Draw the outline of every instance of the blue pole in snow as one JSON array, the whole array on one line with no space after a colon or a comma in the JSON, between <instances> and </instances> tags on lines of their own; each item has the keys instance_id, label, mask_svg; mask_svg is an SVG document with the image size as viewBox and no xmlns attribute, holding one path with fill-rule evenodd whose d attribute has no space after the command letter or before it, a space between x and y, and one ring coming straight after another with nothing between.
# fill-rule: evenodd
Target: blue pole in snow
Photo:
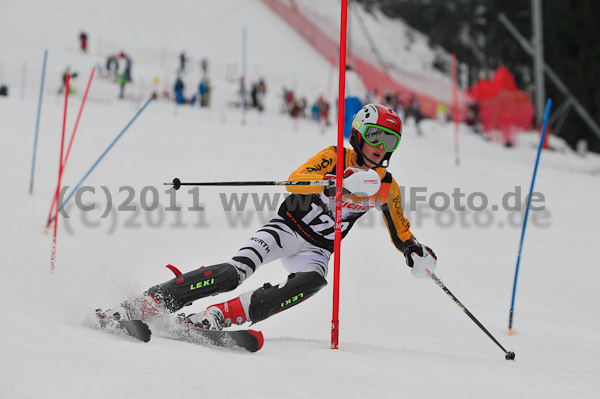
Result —
<instances>
[{"instance_id":1,"label":"blue pole in snow","mask_svg":"<svg viewBox=\"0 0 600 399\"><path fill-rule=\"evenodd\" d=\"M33 186L34 174L36 155L37 144L38 138L39 124L41 109L45 76L47 57L48 50L46 49L44 52L42 76L40 90L36 123L33 152L31 173L30 182L29 195L33 194Z\"/></svg>"},{"instance_id":2,"label":"blue pole in snow","mask_svg":"<svg viewBox=\"0 0 600 399\"><path fill-rule=\"evenodd\" d=\"M549 116L552 102L551 98L547 100L545 113L539 145L530 189L529 193L527 206L524 219L518 254L515 273L512 296L509 320L509 333L512 333L512 326L514 310L514 306L517 282L521 256L528 217L534 185L537 173L541 152L545 136L547 123Z\"/></svg>"},{"instance_id":3,"label":"blue pole in snow","mask_svg":"<svg viewBox=\"0 0 600 399\"><path fill-rule=\"evenodd\" d=\"M247 100L246 97L246 83L247 85L246 78L247 80L246 72L247 50L247 30L245 26L242 31L242 88L241 86L242 104L243 109L242 112L242 124L245 125L246 119Z\"/></svg>"},{"instance_id":4,"label":"blue pole in snow","mask_svg":"<svg viewBox=\"0 0 600 399\"><path fill-rule=\"evenodd\" d=\"M100 157L96 161L88 171L70 193L65 200L60 203L60 197L59 200L59 204L60 206L58 211L60 212L73 195L85 180L91 173L104 157L108 152L125 132L152 100L152 97L147 100L147 101L131 120L119 134L106 149ZM54 220L54 216L50 222L51 224Z\"/></svg>"}]
</instances>

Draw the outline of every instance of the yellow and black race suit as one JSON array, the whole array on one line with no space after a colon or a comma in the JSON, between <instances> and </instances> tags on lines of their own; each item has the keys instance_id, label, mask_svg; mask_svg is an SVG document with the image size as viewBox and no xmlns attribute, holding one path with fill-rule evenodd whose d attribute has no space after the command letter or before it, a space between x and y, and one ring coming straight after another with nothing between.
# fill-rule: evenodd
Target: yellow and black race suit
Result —
<instances>
[{"instance_id":1,"label":"yellow and black race suit","mask_svg":"<svg viewBox=\"0 0 600 399\"><path fill-rule=\"evenodd\" d=\"M293 192L284 202L279 209L278 213L292 229L302 236L308 242L333 252L334 244L334 226L335 198L327 197L322 186L287 186L288 191ZM401 194L398 185L389 172L380 167L375 169L381 179L381 187L375 195L368 197L361 197L350 194L343 194L342 213L342 239L346 235L356 220L372 208L380 208L394 245L403 252L405 248L404 242L412 238L409 221L405 218L401 203ZM335 174L337 165L337 150L335 146L330 146L311 158L303 165L291 174L289 180L295 181L322 180L326 174ZM344 157L341 167L345 169L352 166L357 166L355 151L344 148Z\"/></svg>"}]
</instances>

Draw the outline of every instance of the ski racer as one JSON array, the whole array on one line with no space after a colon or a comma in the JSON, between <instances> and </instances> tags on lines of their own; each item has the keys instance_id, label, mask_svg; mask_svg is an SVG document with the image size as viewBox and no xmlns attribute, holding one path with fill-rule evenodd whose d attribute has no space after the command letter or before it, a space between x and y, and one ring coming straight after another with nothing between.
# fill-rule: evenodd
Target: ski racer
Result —
<instances>
[{"instance_id":1,"label":"ski racer","mask_svg":"<svg viewBox=\"0 0 600 399\"><path fill-rule=\"evenodd\" d=\"M407 265L412 268L412 274L420 278L434 272L437 258L430 248L419 243L411 232L409 221L404 217L399 186L386 168L402 137L402 123L395 111L378 104L367 104L354 116L350 139L353 150L344 148L344 159L337 159L336 147L328 147L311 158L291 174L289 180L312 180L331 179L330 186L287 186L292 193L279 208L277 216L259 229L231 258L223 263L204 267L184 274L169 265L176 275L173 279L152 287L140 298L123 303L105 312L108 317L146 320L162 311L175 312L198 299L234 290L264 264L280 259L289 276L278 285L265 284L259 288L223 302L212 305L202 312L188 315L185 321L203 329L220 330L233 324L257 323L294 306L315 294L327 284L328 263L334 247L335 178L336 168L344 169L344 191L342 207L342 238L346 236L356 220L373 207L380 208L393 243L404 255Z\"/></svg>"}]
</instances>

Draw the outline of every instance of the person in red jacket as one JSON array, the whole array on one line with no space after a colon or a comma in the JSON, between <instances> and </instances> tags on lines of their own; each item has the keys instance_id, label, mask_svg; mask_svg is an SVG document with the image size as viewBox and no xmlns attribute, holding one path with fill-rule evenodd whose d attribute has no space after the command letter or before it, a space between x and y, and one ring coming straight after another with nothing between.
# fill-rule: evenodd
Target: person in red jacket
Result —
<instances>
[{"instance_id":1,"label":"person in red jacket","mask_svg":"<svg viewBox=\"0 0 600 399\"><path fill-rule=\"evenodd\" d=\"M328 264L334 248L335 175L338 167L344 169L344 192L342 206L342 238L346 236L359 217L374 207L380 208L393 243L404 256L415 277L426 277L435 270L437 257L430 248L419 243L410 230L410 222L404 217L399 186L386 168L402 137L402 122L393 110L377 104L367 104L353 118L350 141L354 150L344 148L344 157L338 160L335 146L326 148L311 158L291 174L289 180L299 181L328 179L332 182L327 186L287 186L291 193L279 208L278 215L260 229L227 261L188 272L149 289L142 298L118 306L106 312L107 317L114 316L131 319L146 319L163 310L175 312L198 299L234 290L263 265L279 259L289 274L286 280L276 285L268 283L257 289L209 307L204 311L186 316L185 322L204 329L220 330L233 324L256 323L298 304L315 294L327 284Z\"/></svg>"},{"instance_id":2,"label":"person in red jacket","mask_svg":"<svg viewBox=\"0 0 600 399\"><path fill-rule=\"evenodd\" d=\"M87 53L87 46L88 40L87 33L82 31L79 36L80 41L80 45L82 52Z\"/></svg>"}]
</instances>

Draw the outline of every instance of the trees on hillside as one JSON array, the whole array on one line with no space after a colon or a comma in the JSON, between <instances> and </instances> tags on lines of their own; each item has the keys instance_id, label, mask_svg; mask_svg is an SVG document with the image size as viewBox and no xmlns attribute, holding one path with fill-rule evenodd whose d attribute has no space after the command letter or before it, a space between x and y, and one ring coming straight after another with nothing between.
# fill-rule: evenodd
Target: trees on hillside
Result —
<instances>
[{"instance_id":1,"label":"trees on hillside","mask_svg":"<svg viewBox=\"0 0 600 399\"><path fill-rule=\"evenodd\" d=\"M503 12L524 37L531 38L531 2L519 0L456 0L451 2L442 0L355 0L369 9L379 7L388 17L401 18L414 28L428 35L433 45L439 45L456 54L458 59L469 65L469 85L474 83L478 78L493 71L502 63L515 75L518 86L527 91L533 91L533 61L497 18ZM544 48L545 60L586 108L596 122L600 124L600 92L597 88L600 81L600 25L596 20L600 12L600 2L553 0L545 0L543 4ZM573 147L578 139L585 138L589 143L592 150L600 152L600 141L575 112L571 111L560 133ZM555 108L566 99L549 78L545 78L546 94L554 99Z\"/></svg>"}]
</instances>

